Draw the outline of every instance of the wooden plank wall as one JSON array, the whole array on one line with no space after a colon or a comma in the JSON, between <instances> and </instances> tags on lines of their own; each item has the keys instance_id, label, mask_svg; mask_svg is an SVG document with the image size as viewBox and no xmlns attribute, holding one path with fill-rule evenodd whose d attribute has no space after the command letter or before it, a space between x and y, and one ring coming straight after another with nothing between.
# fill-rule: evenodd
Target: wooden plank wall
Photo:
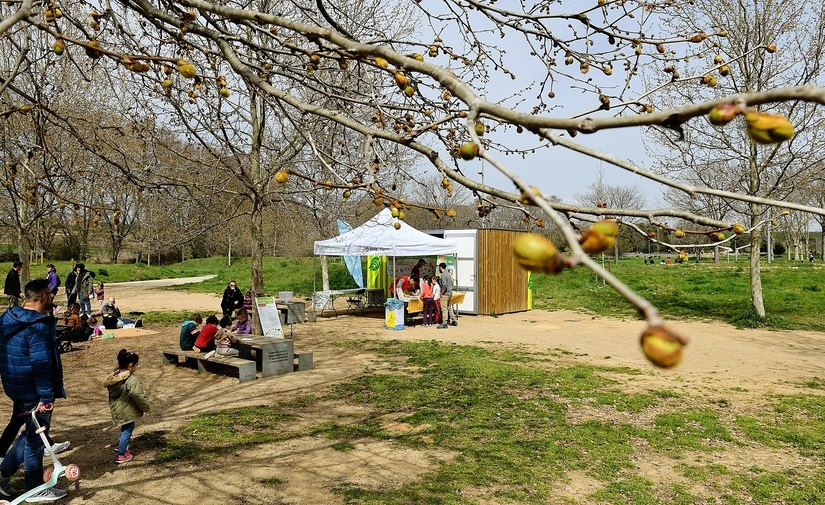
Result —
<instances>
[{"instance_id":1,"label":"wooden plank wall","mask_svg":"<svg viewBox=\"0 0 825 505\"><path fill-rule=\"evenodd\" d=\"M512 253L512 244L522 232L508 230L486 229L478 229L477 270L477 280L476 284L478 305L477 309L478 315L488 315L509 313L528 310L527 289L527 272L518 266Z\"/></svg>"}]
</instances>

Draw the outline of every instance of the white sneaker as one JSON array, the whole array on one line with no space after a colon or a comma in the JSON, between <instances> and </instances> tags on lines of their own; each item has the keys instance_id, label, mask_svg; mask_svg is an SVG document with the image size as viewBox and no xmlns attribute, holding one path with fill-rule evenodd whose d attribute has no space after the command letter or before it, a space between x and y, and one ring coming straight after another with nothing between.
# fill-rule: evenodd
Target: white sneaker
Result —
<instances>
[{"instance_id":1,"label":"white sneaker","mask_svg":"<svg viewBox=\"0 0 825 505\"><path fill-rule=\"evenodd\" d=\"M216 351L214 350L209 352L204 355L204 358L207 359L213 358L216 354Z\"/></svg>"},{"instance_id":2,"label":"white sneaker","mask_svg":"<svg viewBox=\"0 0 825 505\"><path fill-rule=\"evenodd\" d=\"M59 500L67 496L67 491L59 489L53 487L44 490L26 499L24 503L31 503L50 502Z\"/></svg>"},{"instance_id":3,"label":"white sneaker","mask_svg":"<svg viewBox=\"0 0 825 505\"><path fill-rule=\"evenodd\" d=\"M56 443L52 445L51 449L54 454L59 454L66 451L70 446L70 441L63 441L65 442Z\"/></svg>"}]
</instances>

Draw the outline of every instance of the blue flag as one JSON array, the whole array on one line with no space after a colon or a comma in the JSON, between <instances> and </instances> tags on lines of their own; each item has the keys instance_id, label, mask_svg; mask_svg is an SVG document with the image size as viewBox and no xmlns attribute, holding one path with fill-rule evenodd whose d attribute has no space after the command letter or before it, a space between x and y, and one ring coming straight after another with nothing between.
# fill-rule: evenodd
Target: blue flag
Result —
<instances>
[{"instance_id":1,"label":"blue flag","mask_svg":"<svg viewBox=\"0 0 825 505\"><path fill-rule=\"evenodd\" d=\"M344 260L348 270L352 276L359 288L364 288L363 272L362 272L360 256L351 256L344 256ZM348 223L339 219L337 221L339 232L341 235L352 230L352 226Z\"/></svg>"}]
</instances>

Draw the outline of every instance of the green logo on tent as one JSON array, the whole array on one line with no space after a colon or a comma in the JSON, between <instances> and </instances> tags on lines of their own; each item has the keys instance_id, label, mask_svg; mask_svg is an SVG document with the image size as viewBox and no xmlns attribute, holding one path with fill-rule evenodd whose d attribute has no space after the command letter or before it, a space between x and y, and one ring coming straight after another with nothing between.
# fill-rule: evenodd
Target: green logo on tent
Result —
<instances>
[{"instance_id":1,"label":"green logo on tent","mask_svg":"<svg viewBox=\"0 0 825 505\"><path fill-rule=\"evenodd\" d=\"M369 266L369 270L372 271L379 271L381 267L381 259L378 257L372 257Z\"/></svg>"}]
</instances>

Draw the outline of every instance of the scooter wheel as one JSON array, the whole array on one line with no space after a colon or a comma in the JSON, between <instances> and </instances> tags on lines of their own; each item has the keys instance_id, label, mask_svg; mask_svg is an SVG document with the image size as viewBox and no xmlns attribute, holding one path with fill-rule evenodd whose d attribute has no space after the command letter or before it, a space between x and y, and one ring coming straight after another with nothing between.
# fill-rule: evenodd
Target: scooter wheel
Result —
<instances>
[{"instance_id":1,"label":"scooter wheel","mask_svg":"<svg viewBox=\"0 0 825 505\"><path fill-rule=\"evenodd\" d=\"M71 464L66 467L65 474L67 480L72 481L77 481L80 477L80 470L78 466L74 464Z\"/></svg>"},{"instance_id":2,"label":"scooter wheel","mask_svg":"<svg viewBox=\"0 0 825 505\"><path fill-rule=\"evenodd\" d=\"M51 478L53 473L54 468L53 467L49 467L44 470L43 478L44 482L48 482Z\"/></svg>"}]
</instances>

